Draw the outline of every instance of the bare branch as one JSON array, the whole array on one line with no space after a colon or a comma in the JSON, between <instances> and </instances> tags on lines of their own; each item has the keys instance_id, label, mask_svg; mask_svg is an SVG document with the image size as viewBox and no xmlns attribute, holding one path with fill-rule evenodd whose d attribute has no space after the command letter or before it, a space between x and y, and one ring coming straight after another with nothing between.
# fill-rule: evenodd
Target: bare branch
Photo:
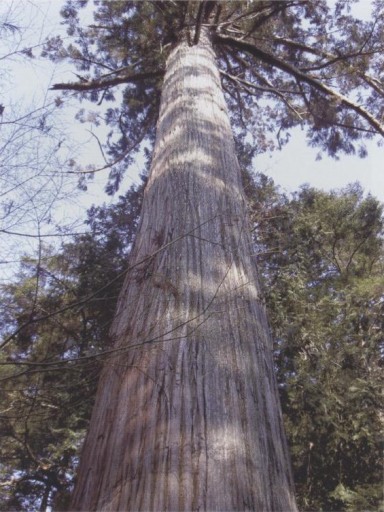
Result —
<instances>
[{"instance_id":1,"label":"bare branch","mask_svg":"<svg viewBox=\"0 0 384 512\"><path fill-rule=\"evenodd\" d=\"M281 98L283 102L287 105L289 109L293 111L297 117L302 120L303 118L301 114L294 108L286 97L278 90L272 87L262 87L240 78L229 74L221 70L220 69L220 73L241 86L242 85L246 86L246 89L249 94L254 94L248 89L253 89L277 95Z\"/></svg>"},{"instance_id":2,"label":"bare branch","mask_svg":"<svg viewBox=\"0 0 384 512\"><path fill-rule=\"evenodd\" d=\"M300 71L304 72L318 70L334 64L341 61L347 68L350 73L354 73L361 78L379 94L384 97L384 89L380 81L356 68L349 64L347 60L363 55L369 55L375 53L383 53L384 48L378 48L369 52L363 52L362 48L358 51L349 54L335 55L331 53L308 46L303 43L301 43L284 38L275 38L274 42L302 50L302 51L316 55L323 58L330 59L325 62L320 64L305 68L300 68Z\"/></svg>"},{"instance_id":3,"label":"bare branch","mask_svg":"<svg viewBox=\"0 0 384 512\"><path fill-rule=\"evenodd\" d=\"M28 325L53 317L61 313L76 307L81 306L97 296L101 292L108 288L112 284L119 280L123 276L135 268L150 260L159 253L180 240L192 234L206 224L215 219L218 216L216 215L211 218L201 223L187 232L172 240L141 260L130 266L105 285L93 293L82 299L69 304L51 313L34 318L19 327L0 344L0 350L4 347Z\"/></svg>"},{"instance_id":4,"label":"bare branch","mask_svg":"<svg viewBox=\"0 0 384 512\"><path fill-rule=\"evenodd\" d=\"M153 78L163 76L165 70L154 70L156 71L131 74L109 78L110 74L103 76L98 79L82 82L71 82L54 84L51 88L51 90L62 90L85 91L97 90L118 85L125 83L136 82L150 78Z\"/></svg>"},{"instance_id":5,"label":"bare branch","mask_svg":"<svg viewBox=\"0 0 384 512\"><path fill-rule=\"evenodd\" d=\"M378 119L377 119L361 105L359 105L340 93L332 89L316 78L309 75L294 66L259 48L253 44L233 37L215 34L215 42L228 45L251 54L262 61L279 69L287 73L296 79L305 83L324 94L331 97L336 101L343 105L347 108L355 112L372 126L376 132L384 136L384 127Z\"/></svg>"}]
</instances>

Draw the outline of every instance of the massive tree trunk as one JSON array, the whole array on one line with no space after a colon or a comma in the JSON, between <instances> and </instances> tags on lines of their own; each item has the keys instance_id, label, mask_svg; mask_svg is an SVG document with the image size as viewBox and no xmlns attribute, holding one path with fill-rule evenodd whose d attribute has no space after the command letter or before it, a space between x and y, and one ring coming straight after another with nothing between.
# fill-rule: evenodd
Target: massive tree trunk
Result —
<instances>
[{"instance_id":1,"label":"massive tree trunk","mask_svg":"<svg viewBox=\"0 0 384 512\"><path fill-rule=\"evenodd\" d=\"M185 40L178 44L168 58L151 172L145 193L141 223L131 257L131 267L120 297L112 331L118 351L111 355L103 370L90 427L83 451L73 503L75 510L136 511L236 511L245 510L283 512L296 510L291 476L273 367L272 346L258 285L252 246L247 227L246 208L230 125L214 54L208 35L203 30L199 43L190 47Z\"/></svg>"}]
</instances>

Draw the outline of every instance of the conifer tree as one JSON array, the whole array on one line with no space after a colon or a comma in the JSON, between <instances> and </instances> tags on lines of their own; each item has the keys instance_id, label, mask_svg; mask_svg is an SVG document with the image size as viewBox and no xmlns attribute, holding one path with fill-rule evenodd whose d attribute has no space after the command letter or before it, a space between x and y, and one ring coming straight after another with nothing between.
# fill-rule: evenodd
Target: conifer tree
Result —
<instances>
[{"instance_id":1,"label":"conifer tree","mask_svg":"<svg viewBox=\"0 0 384 512\"><path fill-rule=\"evenodd\" d=\"M119 300L111 335L115 346L103 370L90 427L81 461L72 508L79 510L296 510L293 487L278 398L269 332L256 271L237 159L223 89L226 93L233 122L239 131L253 133L259 151L271 142L265 132L276 132L279 145L294 125L308 126L308 141L335 156L339 151L365 153L360 138L384 133L381 118L384 92L378 76L383 52L381 5L376 2L373 22L354 21L345 2L336 2L332 12L325 2L295 1L251 2L98 2L93 26L82 28L77 9L88 2L68 2L63 11L71 33L77 35L77 44L64 49L59 39L51 41L47 49L53 56L73 58L83 73L80 82L56 85L55 89L76 91L100 104L114 99L113 87L124 84L121 106L107 109L106 122L121 135L109 140L110 165L117 164L111 171L110 193L118 186L124 165L145 136L153 140L157 122L151 170L144 198L141 221L129 263L129 271Z\"/></svg>"},{"instance_id":2,"label":"conifer tree","mask_svg":"<svg viewBox=\"0 0 384 512\"><path fill-rule=\"evenodd\" d=\"M379 510L382 496L380 442L382 426L380 412L381 375L383 338L382 334L383 280L382 206L371 197L364 198L357 184L345 190L329 193L303 188L290 200L278 191L271 180L260 174L252 179L244 172L243 181L250 207L255 246L273 334L275 359L286 429L292 452L293 471L299 510ZM103 355L107 352L106 337L140 208L141 189L132 189L114 205L90 209L88 214L89 234L78 236L57 254L45 253L40 263L40 285L37 302L33 292L36 288L35 260L24 260L18 282L1 289L0 325L3 339L17 326L19 333L1 351L0 369L2 413L0 419L1 450L0 487L0 510L66 510L81 442L87 425ZM242 165L248 163L247 155L240 151ZM31 311L35 312L36 322L31 322Z\"/></svg>"},{"instance_id":3,"label":"conifer tree","mask_svg":"<svg viewBox=\"0 0 384 512\"><path fill-rule=\"evenodd\" d=\"M44 512L50 508L56 511L67 509L78 458L78 452L83 440L95 394L104 352L111 348L106 342L119 290L122 285L126 260L137 224L142 194L142 186L133 187L112 206L92 207L88 212L89 233L77 235L59 249L45 246L37 257L24 257L17 276L12 283L0 285L1 302L0 313L0 362L1 402L0 425L1 451L0 476L0 511L40 510Z\"/></svg>"},{"instance_id":4,"label":"conifer tree","mask_svg":"<svg viewBox=\"0 0 384 512\"><path fill-rule=\"evenodd\" d=\"M382 323L384 284L383 275L383 206L371 196L364 197L361 187L356 183L340 191L324 192L305 186L290 200L277 192L270 183L259 179L259 188L252 198L260 268L275 345L275 356L286 429L291 449L295 484L300 510L380 510L383 496L381 439L382 423L380 402L382 386L383 344Z\"/></svg>"}]
</instances>

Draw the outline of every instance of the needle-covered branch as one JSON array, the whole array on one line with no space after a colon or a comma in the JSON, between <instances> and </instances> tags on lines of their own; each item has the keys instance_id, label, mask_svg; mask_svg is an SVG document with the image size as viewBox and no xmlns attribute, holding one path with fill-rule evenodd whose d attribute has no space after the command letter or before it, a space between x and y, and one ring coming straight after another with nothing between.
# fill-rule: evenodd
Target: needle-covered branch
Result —
<instances>
[{"instance_id":1,"label":"needle-covered branch","mask_svg":"<svg viewBox=\"0 0 384 512\"><path fill-rule=\"evenodd\" d=\"M336 55L332 53L312 47L284 38L276 38L274 41L279 44L285 45L305 52L313 54L327 60L312 65L307 67L300 67L299 69L304 72L320 70L333 65L337 63L341 63L351 75L356 75L362 79L373 89L384 98L384 87L380 80L362 71L357 67L353 66L350 62L351 59L367 56L375 54L380 54L384 52L384 45L365 52L361 49L351 53Z\"/></svg>"},{"instance_id":2,"label":"needle-covered branch","mask_svg":"<svg viewBox=\"0 0 384 512\"><path fill-rule=\"evenodd\" d=\"M374 130L377 133L384 136L384 125L373 115L361 105L353 101L342 94L331 88L318 79L302 71L293 65L266 51L258 47L254 44L245 41L241 39L226 35L216 34L215 39L216 43L224 44L245 52L255 57L262 62L285 72L290 75L295 79L299 81L307 84L314 89L324 94L341 105L353 111L366 121Z\"/></svg>"}]
</instances>

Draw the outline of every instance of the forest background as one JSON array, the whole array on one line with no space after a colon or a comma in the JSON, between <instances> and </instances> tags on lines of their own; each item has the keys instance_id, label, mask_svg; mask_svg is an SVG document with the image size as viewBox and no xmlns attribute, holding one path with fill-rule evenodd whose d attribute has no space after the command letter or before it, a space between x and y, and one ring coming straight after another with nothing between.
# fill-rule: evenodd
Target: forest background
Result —
<instances>
[{"instance_id":1,"label":"forest background","mask_svg":"<svg viewBox=\"0 0 384 512\"><path fill-rule=\"evenodd\" d=\"M123 181L120 196L89 208L83 194L97 182L106 183L107 179L94 170L105 165L99 143L106 130L100 126L98 109L76 115L85 128L81 137L74 136L73 124L69 124L70 99L62 99L39 84L44 100L36 96L30 104L12 91L18 81L26 82L25 69L34 70L38 83L48 70L40 59L45 36L29 45L28 24L12 3L2 4L1 35L8 48L1 57L8 69L2 76L1 132L2 238L7 249L1 261L12 269L1 286L1 438L1 492L2 510L65 509L71 490L80 447L88 421L108 330L138 221L149 156L145 149L130 170L136 170L133 187ZM380 440L382 425L380 390L383 349L383 232L382 203L356 183L339 190L324 191L307 184L291 194L282 191L260 168L261 156L255 161L245 149L239 148L253 231L255 248L275 343L275 359L300 508L304 510L378 510L382 503ZM347 155L331 172L336 176L339 169L356 165L365 173L370 165L373 184L379 175L374 143L365 161ZM23 6L36 14L35 27L46 14L46 2L24 2ZM286 175L297 176L297 169L284 154L279 157ZM307 163L303 168L312 172L320 163ZM381 189L377 184L367 188L376 195ZM75 201L84 209L72 214ZM302 145L294 154L307 155ZM100 161L94 161L95 152L100 153ZM32 80L23 98L31 92ZM99 183L94 192L99 196Z\"/></svg>"}]
</instances>

